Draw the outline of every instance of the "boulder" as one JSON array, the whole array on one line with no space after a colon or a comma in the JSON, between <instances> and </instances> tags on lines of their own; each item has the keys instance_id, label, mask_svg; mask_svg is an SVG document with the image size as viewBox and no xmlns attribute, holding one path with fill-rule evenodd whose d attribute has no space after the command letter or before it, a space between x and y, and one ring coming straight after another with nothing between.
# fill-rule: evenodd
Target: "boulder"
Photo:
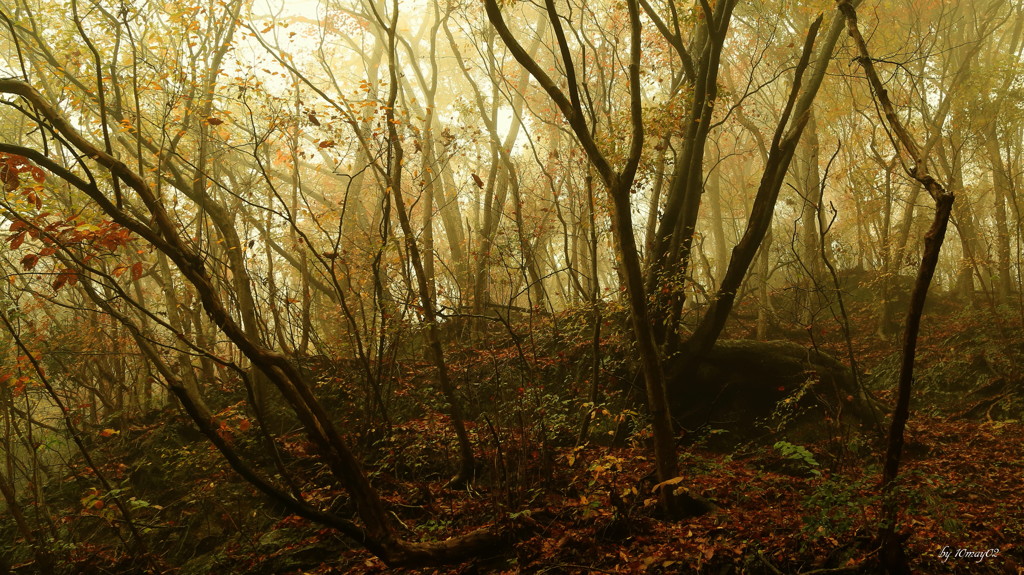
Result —
<instances>
[{"instance_id":1,"label":"boulder","mask_svg":"<svg viewBox=\"0 0 1024 575\"><path fill-rule=\"evenodd\" d=\"M838 424L857 426L874 421L869 399L861 393L849 367L829 354L788 341L724 340L701 358L686 365L677 360L665 362L673 415L680 426L687 431L714 432L732 443L781 437L804 439L823 437Z\"/></svg>"}]
</instances>

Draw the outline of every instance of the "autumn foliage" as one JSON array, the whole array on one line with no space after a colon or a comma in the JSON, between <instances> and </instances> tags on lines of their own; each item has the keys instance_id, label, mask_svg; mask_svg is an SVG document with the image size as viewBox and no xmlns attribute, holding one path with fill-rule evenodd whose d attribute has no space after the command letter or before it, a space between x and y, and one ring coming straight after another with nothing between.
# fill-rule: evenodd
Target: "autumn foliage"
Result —
<instances>
[{"instance_id":1,"label":"autumn foliage","mask_svg":"<svg viewBox=\"0 0 1024 575\"><path fill-rule=\"evenodd\" d=\"M0 324L0 573L573 573L800 574L1021 573L1024 525L1019 484L1024 317L1021 201L1024 11L1006 2L763 1L325 2L313 13L294 3L265 8L241 1L8 0L0 9Z\"/></svg>"}]
</instances>

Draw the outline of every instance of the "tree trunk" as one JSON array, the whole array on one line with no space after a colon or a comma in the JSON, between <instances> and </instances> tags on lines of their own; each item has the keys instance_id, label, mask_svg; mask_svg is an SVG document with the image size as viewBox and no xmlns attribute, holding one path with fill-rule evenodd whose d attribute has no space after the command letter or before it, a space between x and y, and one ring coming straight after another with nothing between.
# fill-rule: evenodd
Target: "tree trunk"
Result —
<instances>
[{"instance_id":1,"label":"tree trunk","mask_svg":"<svg viewBox=\"0 0 1024 575\"><path fill-rule=\"evenodd\" d=\"M450 377L442 346L433 293L434 276L427 273L410 219L402 188L404 150L397 130L394 112L399 86L396 44L397 8L390 26L386 31L389 43L389 56L390 90L386 112L390 147L388 167L389 187L395 202L395 209L404 237L406 249L415 273L421 309L421 315L427 331L428 348L437 372L438 383L447 402L448 413L459 444L460 470L452 480L449 485L462 486L471 481L475 474L475 463L472 445L465 427L463 412ZM431 210L433 203L427 203L425 209Z\"/></svg>"},{"instance_id":2,"label":"tree trunk","mask_svg":"<svg viewBox=\"0 0 1024 575\"><path fill-rule=\"evenodd\" d=\"M858 28L856 10L845 0L841 0L838 7L846 14L849 34L856 44L859 54L859 61L870 83L872 92L884 113L884 118L910 160L910 175L927 190L935 202L936 210L932 224L924 238L924 249L906 318L896 403L890 429L882 476L883 502L879 557L882 570L888 575L909 575L910 571L903 545L903 538L898 534L897 525L900 510L895 491L904 441L905 426L908 420L918 333L928 290L936 268L952 211L954 196L950 193L927 172L927 158L923 156L917 144L901 122L875 69L865 41Z\"/></svg>"},{"instance_id":3,"label":"tree trunk","mask_svg":"<svg viewBox=\"0 0 1024 575\"><path fill-rule=\"evenodd\" d=\"M1004 303L1008 302L1013 291L1012 285L1010 235L1008 223L1006 206L1011 190L1011 180L1002 158L996 126L994 120L989 126L985 144L992 173L994 212L996 228L996 257L997 275L995 285L998 300Z\"/></svg>"}]
</instances>

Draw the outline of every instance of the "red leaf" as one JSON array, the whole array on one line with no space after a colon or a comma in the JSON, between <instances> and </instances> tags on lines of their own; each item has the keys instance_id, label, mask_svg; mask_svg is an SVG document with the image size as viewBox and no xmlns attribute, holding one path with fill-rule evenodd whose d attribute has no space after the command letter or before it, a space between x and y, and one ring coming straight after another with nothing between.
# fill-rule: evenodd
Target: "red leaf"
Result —
<instances>
[{"instance_id":1,"label":"red leaf","mask_svg":"<svg viewBox=\"0 0 1024 575\"><path fill-rule=\"evenodd\" d=\"M31 270L35 266L39 259L36 254L27 254L22 258L21 263L23 269L27 270Z\"/></svg>"},{"instance_id":2,"label":"red leaf","mask_svg":"<svg viewBox=\"0 0 1024 575\"><path fill-rule=\"evenodd\" d=\"M215 126L223 124L224 121L222 119L215 117L209 117L211 118L207 118L207 123L211 125Z\"/></svg>"},{"instance_id":3,"label":"red leaf","mask_svg":"<svg viewBox=\"0 0 1024 575\"><path fill-rule=\"evenodd\" d=\"M10 249L14 250L20 247L24 241L25 237L25 232L21 232L11 236L10 240L11 244Z\"/></svg>"},{"instance_id":4,"label":"red leaf","mask_svg":"<svg viewBox=\"0 0 1024 575\"><path fill-rule=\"evenodd\" d=\"M337 144L332 140L326 140L328 141L323 141L318 144L318 147L321 149L330 148L335 146Z\"/></svg>"},{"instance_id":5,"label":"red leaf","mask_svg":"<svg viewBox=\"0 0 1024 575\"><path fill-rule=\"evenodd\" d=\"M12 166L9 159L6 164L0 165L0 178L3 182L4 191L14 191L20 186L20 182L16 168Z\"/></svg>"},{"instance_id":6,"label":"red leaf","mask_svg":"<svg viewBox=\"0 0 1024 575\"><path fill-rule=\"evenodd\" d=\"M141 262L136 262L138 263L133 264L131 269L133 281L137 281L142 277L143 271L143 267Z\"/></svg>"},{"instance_id":7,"label":"red leaf","mask_svg":"<svg viewBox=\"0 0 1024 575\"><path fill-rule=\"evenodd\" d=\"M78 280L77 273L71 269L64 269L59 273L52 286L55 291L57 291L65 285L74 285Z\"/></svg>"}]
</instances>

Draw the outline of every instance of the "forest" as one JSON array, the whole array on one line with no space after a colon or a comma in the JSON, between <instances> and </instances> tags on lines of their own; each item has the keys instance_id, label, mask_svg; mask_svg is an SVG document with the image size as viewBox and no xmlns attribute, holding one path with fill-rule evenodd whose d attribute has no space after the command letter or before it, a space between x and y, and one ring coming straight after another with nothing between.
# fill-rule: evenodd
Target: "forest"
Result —
<instances>
[{"instance_id":1,"label":"forest","mask_svg":"<svg viewBox=\"0 0 1024 575\"><path fill-rule=\"evenodd\" d=\"M718 575L1024 573L1023 423L1024 405L1024 197L1024 2L1017 0L172 0L0 0L0 329L0 574L680 573Z\"/></svg>"}]
</instances>

